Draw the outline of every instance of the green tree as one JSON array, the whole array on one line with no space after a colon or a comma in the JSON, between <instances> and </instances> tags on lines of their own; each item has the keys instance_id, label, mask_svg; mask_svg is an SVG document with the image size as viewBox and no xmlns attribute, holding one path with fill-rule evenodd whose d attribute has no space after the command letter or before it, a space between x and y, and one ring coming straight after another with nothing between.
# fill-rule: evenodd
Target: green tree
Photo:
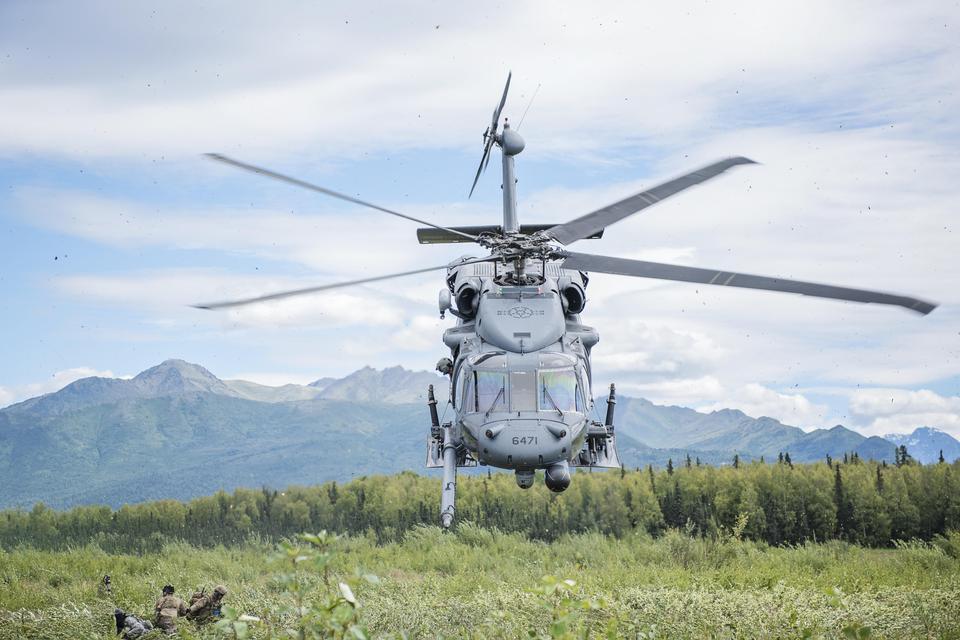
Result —
<instances>
[{"instance_id":1,"label":"green tree","mask_svg":"<svg viewBox=\"0 0 960 640\"><path fill-rule=\"evenodd\" d=\"M839 463L835 467L834 496L834 502L836 510L836 527L837 537L844 539L849 538L853 518L852 507L844 487Z\"/></svg>"}]
</instances>

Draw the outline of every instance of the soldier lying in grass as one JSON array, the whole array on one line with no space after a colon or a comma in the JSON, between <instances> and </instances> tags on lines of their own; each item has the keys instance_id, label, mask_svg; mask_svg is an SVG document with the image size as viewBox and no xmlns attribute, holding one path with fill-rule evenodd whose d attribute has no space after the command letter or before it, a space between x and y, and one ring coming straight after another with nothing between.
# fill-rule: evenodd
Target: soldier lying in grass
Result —
<instances>
[{"instance_id":1,"label":"soldier lying in grass","mask_svg":"<svg viewBox=\"0 0 960 640\"><path fill-rule=\"evenodd\" d=\"M114 616L116 623L116 633L121 636L122 640L137 640L153 629L151 622L143 619L131 613L124 612L122 609L116 608L114 612Z\"/></svg>"}]
</instances>

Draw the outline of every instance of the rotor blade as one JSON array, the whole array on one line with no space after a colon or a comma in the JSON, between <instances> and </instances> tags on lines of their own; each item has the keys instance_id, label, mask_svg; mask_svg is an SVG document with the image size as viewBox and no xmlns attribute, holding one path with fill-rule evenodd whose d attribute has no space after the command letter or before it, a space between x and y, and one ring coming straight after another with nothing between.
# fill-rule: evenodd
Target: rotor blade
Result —
<instances>
[{"instance_id":1,"label":"rotor blade","mask_svg":"<svg viewBox=\"0 0 960 640\"><path fill-rule=\"evenodd\" d=\"M489 161L490 151L492 147L492 138L488 138L488 141L485 145L483 154L479 165L470 191L468 196L468 200L472 196L481 174L485 170L486 166L485 163Z\"/></svg>"},{"instance_id":2,"label":"rotor blade","mask_svg":"<svg viewBox=\"0 0 960 640\"><path fill-rule=\"evenodd\" d=\"M563 224L557 226L547 231L548 235L564 245L570 244L576 241L590 236L604 228L644 209L666 198L710 179L737 165L756 163L746 157L733 157L712 164L661 184Z\"/></svg>"},{"instance_id":3,"label":"rotor blade","mask_svg":"<svg viewBox=\"0 0 960 640\"><path fill-rule=\"evenodd\" d=\"M308 294L332 289L345 287L412 275L464 265L497 260L494 256L486 258L468 260L461 262L378 276L285 291L249 298L234 300L190 305L194 308L208 310L234 307Z\"/></svg>"},{"instance_id":4,"label":"rotor blade","mask_svg":"<svg viewBox=\"0 0 960 640\"><path fill-rule=\"evenodd\" d=\"M470 236L461 232L452 231L445 227L404 214L334 191L319 186L308 182L253 165L242 162L217 153L206 153L207 158L248 171L320 193L349 202L370 208L438 229L452 232L476 240L476 236Z\"/></svg>"},{"instance_id":5,"label":"rotor blade","mask_svg":"<svg viewBox=\"0 0 960 640\"><path fill-rule=\"evenodd\" d=\"M865 303L874 303L900 306L924 315L934 310L937 304L902 295L786 279L691 267L570 252L566 253L561 268L686 282L785 292L817 297L844 300Z\"/></svg>"},{"instance_id":6,"label":"rotor blade","mask_svg":"<svg viewBox=\"0 0 960 640\"><path fill-rule=\"evenodd\" d=\"M483 154L468 196L468 200L472 196L481 174L486 170L490 157L490 152L495 141L498 127L499 117L505 104L513 71L510 70L500 102L493 112L492 122L490 127L485 135L485 142Z\"/></svg>"},{"instance_id":7,"label":"rotor blade","mask_svg":"<svg viewBox=\"0 0 960 640\"><path fill-rule=\"evenodd\" d=\"M492 155L489 151L493 146L493 142L491 139L490 145L486 153L486 158L483 162L483 171L485 172L489 164Z\"/></svg>"},{"instance_id":8,"label":"rotor blade","mask_svg":"<svg viewBox=\"0 0 960 640\"><path fill-rule=\"evenodd\" d=\"M499 118L502 112L507 96L512 76L512 71L509 71L504 90L500 101L493 114L492 121L491 130L495 135L498 127Z\"/></svg>"}]
</instances>

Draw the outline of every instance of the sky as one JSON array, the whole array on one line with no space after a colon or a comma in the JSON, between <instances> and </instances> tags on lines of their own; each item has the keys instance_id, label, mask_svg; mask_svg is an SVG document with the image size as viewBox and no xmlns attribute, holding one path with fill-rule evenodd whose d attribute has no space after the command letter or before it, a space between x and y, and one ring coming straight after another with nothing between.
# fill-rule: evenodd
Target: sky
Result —
<instances>
[{"instance_id":1,"label":"sky","mask_svg":"<svg viewBox=\"0 0 960 640\"><path fill-rule=\"evenodd\" d=\"M514 76L505 112L527 141L516 161L520 221L558 224L714 160L739 154L757 160L623 221L574 250L898 292L938 302L941 306L926 318L898 308L597 274L591 278L583 320L601 333L594 355L595 392L614 381L622 393L705 410L731 407L809 429L843 424L867 434L906 432L925 424L960 436L960 234L956 217L960 200L960 3L875 1L586 3L296 2L32 3L0 2L0 289L3 295L0 406L54 390L87 375L128 376L173 357L201 364L220 377L279 384L347 374L363 366L431 369L444 354L440 334L454 319L439 320L435 302L443 271L217 313L195 310L190 304L439 265L479 247L416 244L415 224L211 163L202 154L218 152L294 175L442 225L498 223L502 216L498 154L468 200L485 128L510 69Z\"/></svg>"}]
</instances>

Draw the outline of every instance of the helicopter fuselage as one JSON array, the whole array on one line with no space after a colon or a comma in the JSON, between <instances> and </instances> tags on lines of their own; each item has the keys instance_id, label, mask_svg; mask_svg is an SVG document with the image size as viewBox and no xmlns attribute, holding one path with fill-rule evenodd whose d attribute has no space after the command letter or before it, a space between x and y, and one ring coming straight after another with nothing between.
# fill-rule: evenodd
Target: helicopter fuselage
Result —
<instances>
[{"instance_id":1,"label":"helicopter fuselage","mask_svg":"<svg viewBox=\"0 0 960 640\"><path fill-rule=\"evenodd\" d=\"M486 262L451 266L448 271L447 291L441 292L441 300L456 300L457 310L441 302L441 311L449 310L458 317L457 325L445 331L442 339L452 354L446 369L450 376L450 402L456 414L449 431L452 444L480 464L515 470L520 486L529 486L535 469L553 469L553 483L549 474L546 482L554 491L562 491L569 483L568 465L582 452L594 403L591 388L590 350L600 340L596 330L581 323L579 313L585 305L586 274L561 269L558 261L526 260L518 277L515 263Z\"/></svg>"}]
</instances>

